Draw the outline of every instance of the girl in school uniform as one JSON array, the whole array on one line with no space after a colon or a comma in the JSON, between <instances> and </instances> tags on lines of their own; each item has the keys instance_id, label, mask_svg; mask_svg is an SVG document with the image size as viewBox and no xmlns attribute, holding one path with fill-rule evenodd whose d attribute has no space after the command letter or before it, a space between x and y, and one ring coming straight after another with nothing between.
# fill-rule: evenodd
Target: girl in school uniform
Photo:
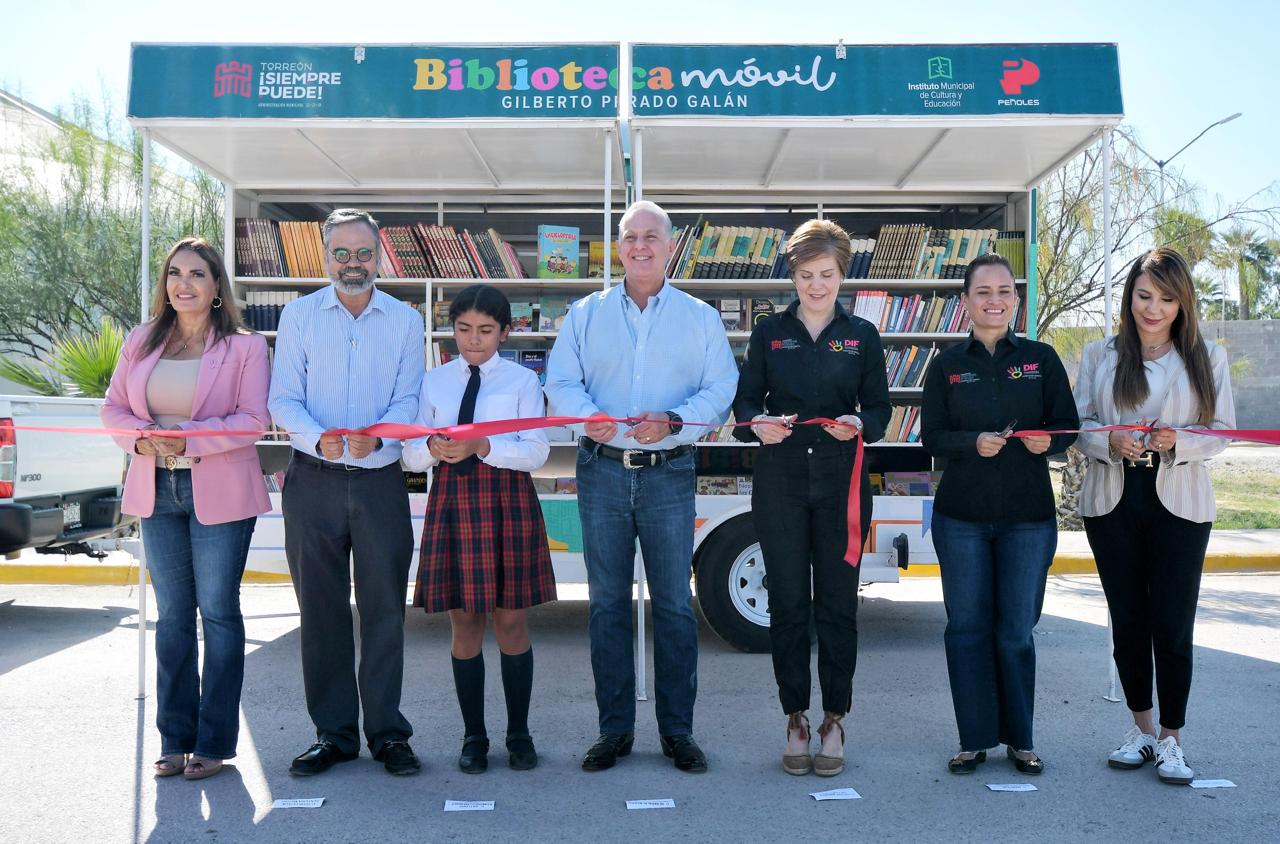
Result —
<instances>
[{"instance_id":1,"label":"girl in school uniform","mask_svg":"<svg viewBox=\"0 0 1280 844\"><path fill-rule=\"evenodd\" d=\"M533 660L525 609L556 599L556 591L545 526L530 473L545 463L550 449L544 432L539 429L459 441L440 434L405 442L403 461L413 471L436 467L427 505L414 603L429 612L449 611L452 631L452 668L466 733L458 767L467 774L487 771L489 744L483 714L485 672L482 645L488 614L493 615L508 716L506 742L511 769L526 770L536 767L537 757L527 722L532 686ZM511 327L511 306L502 291L487 285L473 285L458 292L449 313L460 357L426 372L421 389L418 424L430 427L545 415L543 395L536 373L497 355Z\"/></svg>"}]
</instances>

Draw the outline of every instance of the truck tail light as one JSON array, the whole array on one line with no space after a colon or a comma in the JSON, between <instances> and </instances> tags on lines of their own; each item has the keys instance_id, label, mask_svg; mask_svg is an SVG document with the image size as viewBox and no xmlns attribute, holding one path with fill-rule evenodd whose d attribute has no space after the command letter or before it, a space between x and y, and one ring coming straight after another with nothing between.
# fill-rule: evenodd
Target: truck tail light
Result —
<instances>
[{"instance_id":1,"label":"truck tail light","mask_svg":"<svg viewBox=\"0 0 1280 844\"><path fill-rule=\"evenodd\" d=\"M12 418L0 418L0 499L8 499L13 497L16 466L16 437Z\"/></svg>"}]
</instances>

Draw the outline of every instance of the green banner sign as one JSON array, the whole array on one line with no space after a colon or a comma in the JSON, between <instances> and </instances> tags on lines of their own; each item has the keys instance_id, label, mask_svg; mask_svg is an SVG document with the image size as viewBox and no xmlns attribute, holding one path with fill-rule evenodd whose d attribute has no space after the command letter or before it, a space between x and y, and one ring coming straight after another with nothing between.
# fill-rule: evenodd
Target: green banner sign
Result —
<instances>
[{"instance_id":1,"label":"green banner sign","mask_svg":"<svg viewBox=\"0 0 1280 844\"><path fill-rule=\"evenodd\" d=\"M394 46L180 45L140 45L133 46L128 115L135 118L532 118L615 117L618 111L618 44L536 46L398 45Z\"/></svg>"},{"instance_id":2,"label":"green banner sign","mask_svg":"<svg viewBox=\"0 0 1280 844\"><path fill-rule=\"evenodd\" d=\"M775 45L673 45L637 44L632 49L632 109L634 116L813 117L875 116L926 117L1030 115L1121 115L1122 111L1117 48L1115 44L908 45L897 46Z\"/></svg>"}]
</instances>

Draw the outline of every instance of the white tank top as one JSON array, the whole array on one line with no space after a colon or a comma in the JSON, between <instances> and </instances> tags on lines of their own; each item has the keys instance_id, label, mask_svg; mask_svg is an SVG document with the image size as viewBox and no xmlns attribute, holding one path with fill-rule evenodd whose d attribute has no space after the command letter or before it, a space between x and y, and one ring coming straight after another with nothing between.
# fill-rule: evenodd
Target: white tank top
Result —
<instances>
[{"instance_id":1,"label":"white tank top","mask_svg":"<svg viewBox=\"0 0 1280 844\"><path fill-rule=\"evenodd\" d=\"M188 360L159 359L148 380L146 388L146 399L149 412L156 423L162 427L171 427L181 422L190 421L201 358Z\"/></svg>"}]
</instances>

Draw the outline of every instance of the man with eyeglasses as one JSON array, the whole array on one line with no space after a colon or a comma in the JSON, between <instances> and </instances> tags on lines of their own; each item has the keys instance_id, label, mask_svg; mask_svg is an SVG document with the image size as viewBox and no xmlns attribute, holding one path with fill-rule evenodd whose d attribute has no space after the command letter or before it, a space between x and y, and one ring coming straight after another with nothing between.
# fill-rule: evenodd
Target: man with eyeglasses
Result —
<instances>
[{"instance_id":1,"label":"man with eyeglasses","mask_svg":"<svg viewBox=\"0 0 1280 844\"><path fill-rule=\"evenodd\" d=\"M379 422L412 424L416 416L420 384L424 371L424 325L417 311L374 287L380 247L377 223L366 211L338 208L323 223L323 237L331 285L287 304L281 316L276 343L269 406L275 422L289 433L293 451L282 493L287 559L300 610L304 685L308 711L317 729L316 743L294 760L289 772L300 777L317 774L359 755L359 714L363 707L365 739L372 754L392 774L414 774L421 766L408 741L413 729L400 711L403 665L405 595L413 545L407 489L400 464L401 442L368 436L327 434L333 429L362 429ZM361 652L357 677L350 599L352 561L360 626Z\"/></svg>"}]
</instances>

